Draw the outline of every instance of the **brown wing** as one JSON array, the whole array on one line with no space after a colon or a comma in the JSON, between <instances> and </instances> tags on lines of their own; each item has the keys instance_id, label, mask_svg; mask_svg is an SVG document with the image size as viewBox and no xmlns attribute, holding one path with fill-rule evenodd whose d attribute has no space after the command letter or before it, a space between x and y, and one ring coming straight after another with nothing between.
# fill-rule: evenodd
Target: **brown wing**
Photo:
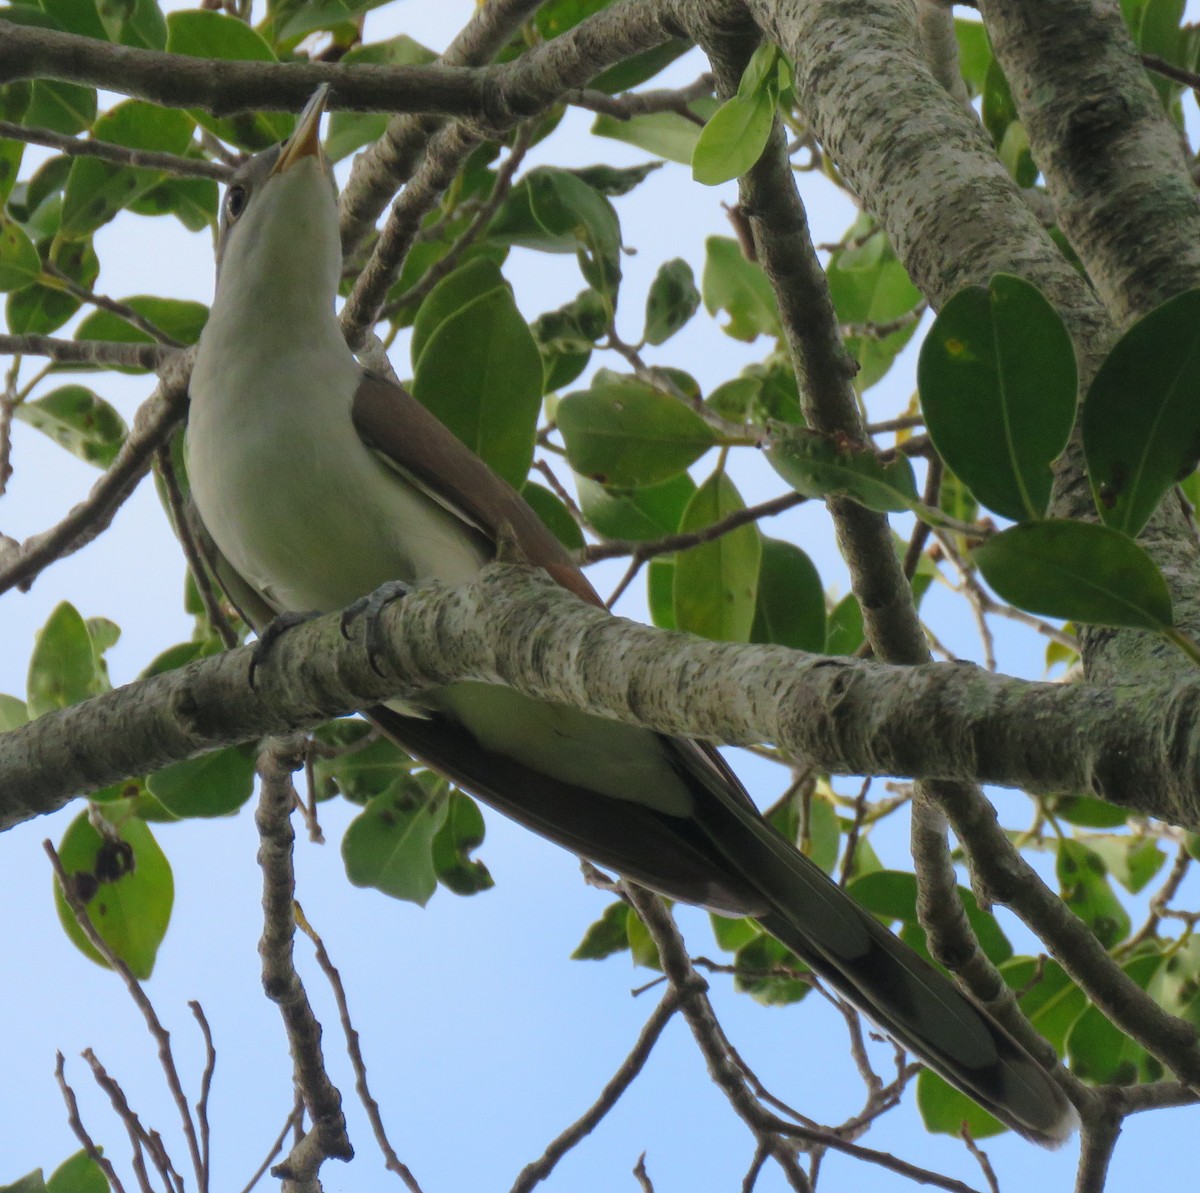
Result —
<instances>
[{"instance_id":1,"label":"brown wing","mask_svg":"<svg viewBox=\"0 0 1200 1193\"><path fill-rule=\"evenodd\" d=\"M491 469L406 390L385 378L365 371L352 406L352 420L362 440L441 502L481 530L495 544L506 528L529 563L543 568L561 585L595 606L604 604L567 551L518 492Z\"/></svg>"},{"instance_id":2,"label":"brown wing","mask_svg":"<svg viewBox=\"0 0 1200 1193\"><path fill-rule=\"evenodd\" d=\"M528 562L545 569L555 581L591 604L603 607L603 602L569 554L520 494L479 458L403 387L375 374L365 371L352 406L352 420L365 443L496 542L506 525ZM719 753L706 743L662 737L669 750L681 755L682 768L707 786L721 788L753 808L752 801Z\"/></svg>"}]
</instances>

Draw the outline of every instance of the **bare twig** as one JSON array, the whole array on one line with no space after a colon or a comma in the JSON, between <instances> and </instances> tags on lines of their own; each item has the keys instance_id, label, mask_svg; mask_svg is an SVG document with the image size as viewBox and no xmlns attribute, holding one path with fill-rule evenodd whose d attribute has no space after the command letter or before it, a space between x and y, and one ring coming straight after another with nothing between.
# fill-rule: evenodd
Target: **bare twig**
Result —
<instances>
[{"instance_id":1,"label":"bare twig","mask_svg":"<svg viewBox=\"0 0 1200 1193\"><path fill-rule=\"evenodd\" d=\"M526 1193L548 1177L560 1159L590 1133L613 1107L643 1068L655 1044L682 1001L689 995L674 986L667 993L644 1025L633 1048L591 1107L549 1144L541 1157L524 1168L512 1188L512 1193Z\"/></svg>"},{"instance_id":2,"label":"bare twig","mask_svg":"<svg viewBox=\"0 0 1200 1193\"><path fill-rule=\"evenodd\" d=\"M295 1079L313 1123L313 1130L284 1163L298 1170L315 1172L324 1158L349 1160L354 1152L347 1135L340 1094L327 1075L321 1049L322 1031L294 965L294 873L292 859L294 839L290 818L297 797L289 775L303 760L303 738L299 735L269 741L259 756L260 797L255 819L260 837L259 863L263 873L263 933L260 945L264 990L281 1011L294 1064Z\"/></svg>"},{"instance_id":3,"label":"bare twig","mask_svg":"<svg viewBox=\"0 0 1200 1193\"><path fill-rule=\"evenodd\" d=\"M643 1193L654 1193L654 1186L648 1174L645 1163L646 1157L646 1153L643 1151L632 1171Z\"/></svg>"},{"instance_id":4,"label":"bare twig","mask_svg":"<svg viewBox=\"0 0 1200 1193\"><path fill-rule=\"evenodd\" d=\"M581 561L586 564L617 557L630 556L640 564L658 556L692 548L715 540L740 527L784 512L807 501L807 497L795 492L789 492L769 500L734 512L717 522L698 531L673 534L648 542L613 540L585 547L581 554Z\"/></svg>"},{"instance_id":5,"label":"bare twig","mask_svg":"<svg viewBox=\"0 0 1200 1193\"><path fill-rule=\"evenodd\" d=\"M195 1000L190 1000L188 1005L197 1021L204 1039L206 1054L205 1065L202 1075L200 1092L196 1105L196 1111L201 1145L202 1175L199 1185L200 1193L207 1193L210 1179L210 1129L208 1117L209 1098L216 1061L216 1054L210 1027L200 1003Z\"/></svg>"},{"instance_id":6,"label":"bare twig","mask_svg":"<svg viewBox=\"0 0 1200 1193\"><path fill-rule=\"evenodd\" d=\"M510 191L515 173L529 148L534 129L532 124L527 123L519 127L517 136L507 158L498 171L489 198L480 207L446 254L433 264L414 285L389 302L384 312L385 318L407 306L419 303L439 281L453 271L465 251L483 232Z\"/></svg>"},{"instance_id":7,"label":"bare twig","mask_svg":"<svg viewBox=\"0 0 1200 1193\"><path fill-rule=\"evenodd\" d=\"M185 355L172 358L165 366L159 385L152 396L139 408L133 427L112 464L93 486L87 498L76 506L54 527L29 537L17 547L0 552L0 593L15 586L26 590L41 571L52 562L81 548L102 532L148 470L154 451L168 439L184 413L190 362Z\"/></svg>"},{"instance_id":8,"label":"bare twig","mask_svg":"<svg viewBox=\"0 0 1200 1193\"><path fill-rule=\"evenodd\" d=\"M564 102L625 121L637 116L662 112L673 112L698 125L704 125L704 118L691 111L689 105L699 99L713 95L714 77L707 72L685 87L675 90L652 90L641 92L627 92L616 97L594 89L577 89L566 92L563 96Z\"/></svg>"},{"instance_id":9,"label":"bare twig","mask_svg":"<svg viewBox=\"0 0 1200 1193\"><path fill-rule=\"evenodd\" d=\"M233 171L228 165L163 152L134 149L102 140L79 138L61 134L42 128L32 128L0 120L0 137L48 147L71 156L90 156L125 166L160 169L179 176L206 178L222 182L227 181Z\"/></svg>"},{"instance_id":10,"label":"bare twig","mask_svg":"<svg viewBox=\"0 0 1200 1193\"><path fill-rule=\"evenodd\" d=\"M226 650L238 646L238 636L224 614L188 519L181 490L172 459L170 443L165 443L156 450L155 459L167 496L172 521L207 618Z\"/></svg>"},{"instance_id":11,"label":"bare twig","mask_svg":"<svg viewBox=\"0 0 1200 1193\"><path fill-rule=\"evenodd\" d=\"M45 274L52 278L66 291L80 300L116 316L148 335L159 344L171 348L182 349L184 344L160 328L150 320L125 303L95 292L77 282L52 263L44 262L42 267Z\"/></svg>"},{"instance_id":12,"label":"bare twig","mask_svg":"<svg viewBox=\"0 0 1200 1193\"><path fill-rule=\"evenodd\" d=\"M974 1139L968 1126L964 1121L960 1133L966 1147L978 1163L988 1187L990 1193L1000 1193L998 1181L993 1167L987 1154L982 1150Z\"/></svg>"},{"instance_id":13,"label":"bare twig","mask_svg":"<svg viewBox=\"0 0 1200 1193\"><path fill-rule=\"evenodd\" d=\"M296 1106L291 1112L285 1122L279 1134L264 1160L242 1189L240 1193L251 1193L254 1187L266 1172L274 1159L282 1150L287 1134L300 1119L303 1113L302 1106Z\"/></svg>"},{"instance_id":14,"label":"bare twig","mask_svg":"<svg viewBox=\"0 0 1200 1193\"><path fill-rule=\"evenodd\" d=\"M154 1141L130 1106L122 1088L108 1073L91 1049L85 1049L82 1056L91 1068L96 1082L108 1096L114 1111L125 1126L131 1145L131 1164L142 1193L154 1193L144 1161L143 1146L154 1154ZM174 1187L165 1168L161 1163L158 1170L167 1182L167 1187L177 1193L183 1193L182 1186Z\"/></svg>"},{"instance_id":15,"label":"bare twig","mask_svg":"<svg viewBox=\"0 0 1200 1193\"><path fill-rule=\"evenodd\" d=\"M387 1169L397 1175L412 1193L421 1193L421 1188L412 1172L399 1158L387 1137L378 1104L370 1092L358 1033L351 1021L344 985L339 972L333 964L321 938L312 927L297 904L295 910L297 925L313 941L317 963L325 974L333 992L346 1042L348 1055L356 1076L356 1090L370 1122L378 1145L384 1157Z\"/></svg>"},{"instance_id":16,"label":"bare twig","mask_svg":"<svg viewBox=\"0 0 1200 1193\"><path fill-rule=\"evenodd\" d=\"M43 848L51 862L59 888L79 927L89 943L122 980L131 998L141 1013L149 1031L157 1045L159 1061L178 1112L198 1183L203 1169L197 1133L171 1050L169 1034L163 1026L151 1002L127 964L114 953L92 922L52 843L45 839Z\"/></svg>"},{"instance_id":17,"label":"bare twig","mask_svg":"<svg viewBox=\"0 0 1200 1193\"><path fill-rule=\"evenodd\" d=\"M67 1108L69 1125L89 1158L100 1168L108 1182L112 1193L125 1193L124 1187L110 1161L105 1157L83 1125L80 1115L77 1099L73 1090L66 1080L64 1058L62 1052L57 1052L55 1074Z\"/></svg>"}]
</instances>

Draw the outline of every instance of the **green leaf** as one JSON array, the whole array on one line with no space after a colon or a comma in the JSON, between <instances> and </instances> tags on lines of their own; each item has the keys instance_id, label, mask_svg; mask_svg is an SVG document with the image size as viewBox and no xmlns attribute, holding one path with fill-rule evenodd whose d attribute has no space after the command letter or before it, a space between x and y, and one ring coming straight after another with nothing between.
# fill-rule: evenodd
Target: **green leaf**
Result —
<instances>
[{"instance_id":1,"label":"green leaf","mask_svg":"<svg viewBox=\"0 0 1200 1193\"><path fill-rule=\"evenodd\" d=\"M634 964L658 970L662 968L657 948L640 916L631 908L626 919L626 935Z\"/></svg>"},{"instance_id":2,"label":"green leaf","mask_svg":"<svg viewBox=\"0 0 1200 1193\"><path fill-rule=\"evenodd\" d=\"M1067 1036L1066 1048L1072 1071L1085 1081L1123 1085L1135 1084L1151 1077L1146 1070L1148 1057L1145 1049L1123 1033L1097 1007L1089 1006L1077 1019ZM1156 975L1165 960L1160 954L1136 957L1122 967L1123 972L1144 990Z\"/></svg>"},{"instance_id":3,"label":"green leaf","mask_svg":"<svg viewBox=\"0 0 1200 1193\"><path fill-rule=\"evenodd\" d=\"M572 168L569 172L603 196L611 198L625 195L631 192L651 175L662 168L664 163L660 161L652 161L633 166L620 168L602 164L586 167Z\"/></svg>"},{"instance_id":4,"label":"green leaf","mask_svg":"<svg viewBox=\"0 0 1200 1193\"><path fill-rule=\"evenodd\" d=\"M866 909L888 921L899 920L907 930L904 938L928 959L929 954L916 909L917 888L915 875L901 871L876 871L855 879L848 885L848 892ZM959 887L958 892L969 922L986 957L997 966L1012 957L1012 946L992 914L980 908L974 894L966 888Z\"/></svg>"},{"instance_id":5,"label":"green leaf","mask_svg":"<svg viewBox=\"0 0 1200 1193\"><path fill-rule=\"evenodd\" d=\"M1147 991L1159 1005L1195 1026L1200 1026L1200 937L1189 935L1175 947L1147 985Z\"/></svg>"},{"instance_id":6,"label":"green leaf","mask_svg":"<svg viewBox=\"0 0 1200 1193\"><path fill-rule=\"evenodd\" d=\"M568 459L576 472L602 484L623 487L653 486L684 471L713 445L715 435L704 421L681 400L637 382L624 380L565 395L558 404L556 418L565 443Z\"/></svg>"},{"instance_id":7,"label":"green leaf","mask_svg":"<svg viewBox=\"0 0 1200 1193\"><path fill-rule=\"evenodd\" d=\"M674 571L674 619L677 629L717 640L748 642L755 616L761 550L760 533L755 525L749 523L702 544L677 553ZM682 532L701 531L745 507L735 486L723 472L716 472L701 485L687 507L680 528Z\"/></svg>"},{"instance_id":8,"label":"green leaf","mask_svg":"<svg viewBox=\"0 0 1200 1193\"><path fill-rule=\"evenodd\" d=\"M1129 915L1112 890L1103 861L1097 853L1080 842L1072 839L1062 839L1058 844L1056 869L1064 902L1087 924L1106 948L1111 947L1127 937L1131 928Z\"/></svg>"},{"instance_id":9,"label":"green leaf","mask_svg":"<svg viewBox=\"0 0 1200 1193\"><path fill-rule=\"evenodd\" d=\"M861 608L854 594L848 594L835 605L828 617L825 653L832 655L854 655L865 640L865 632Z\"/></svg>"},{"instance_id":10,"label":"green leaf","mask_svg":"<svg viewBox=\"0 0 1200 1193\"><path fill-rule=\"evenodd\" d=\"M775 644L812 652L822 652L826 646L825 599L820 576L810 558L797 545L762 535L762 554L756 598L755 612L750 638L750 642Z\"/></svg>"},{"instance_id":11,"label":"green leaf","mask_svg":"<svg viewBox=\"0 0 1200 1193\"><path fill-rule=\"evenodd\" d=\"M1019 122L1015 103L1007 80L997 61L993 60L988 67L982 94L982 120L992 138L1002 162L1019 187L1026 188L1033 186L1039 172L1030 153L1027 135Z\"/></svg>"},{"instance_id":12,"label":"green leaf","mask_svg":"<svg viewBox=\"0 0 1200 1193\"><path fill-rule=\"evenodd\" d=\"M1130 815L1129 810L1091 796L1070 794L1045 798L1047 811L1054 816L1074 825L1091 828L1109 828L1126 825Z\"/></svg>"},{"instance_id":13,"label":"green leaf","mask_svg":"<svg viewBox=\"0 0 1200 1193\"><path fill-rule=\"evenodd\" d=\"M691 161L693 179L704 185L718 185L736 178L748 172L762 155L770 135L776 110L777 96L773 88L765 87L745 96L739 92L723 103L705 124L695 145Z\"/></svg>"},{"instance_id":14,"label":"green leaf","mask_svg":"<svg viewBox=\"0 0 1200 1193\"><path fill-rule=\"evenodd\" d=\"M797 492L809 497L822 497L832 494L843 495L876 512L895 512L911 508L917 500L914 473L906 456L896 454L889 461L871 448L854 448L802 428L779 425L767 453L768 460L776 470Z\"/></svg>"},{"instance_id":15,"label":"green leaf","mask_svg":"<svg viewBox=\"0 0 1200 1193\"><path fill-rule=\"evenodd\" d=\"M967 1125L973 1139L988 1138L1002 1133L1008 1129L994 1117L930 1069L924 1069L917 1075L916 1092L917 1106L926 1130L932 1133L960 1136L963 1125Z\"/></svg>"},{"instance_id":16,"label":"green leaf","mask_svg":"<svg viewBox=\"0 0 1200 1193\"><path fill-rule=\"evenodd\" d=\"M620 263L621 234L615 211L606 198L569 171L540 167L527 174L522 185L527 188L530 209L538 225L552 238L573 240L577 245L581 271L590 285L609 296L615 294L621 278Z\"/></svg>"},{"instance_id":17,"label":"green leaf","mask_svg":"<svg viewBox=\"0 0 1200 1193\"><path fill-rule=\"evenodd\" d=\"M85 37L107 41L108 35L97 11L95 0L40 0L41 8L54 18L63 31Z\"/></svg>"},{"instance_id":18,"label":"green leaf","mask_svg":"<svg viewBox=\"0 0 1200 1193\"><path fill-rule=\"evenodd\" d=\"M930 436L943 459L984 505L1013 521L1039 520L1044 514L1051 498L1052 463L1066 446L1075 417L1077 378L1073 346L1058 314L1036 287L1015 276L996 274L985 289L977 285L958 292L943 308L922 346L918 369L921 404Z\"/></svg>"},{"instance_id":19,"label":"green leaf","mask_svg":"<svg viewBox=\"0 0 1200 1193\"><path fill-rule=\"evenodd\" d=\"M162 331L185 344L195 344L208 318L208 307L198 302L145 295L136 295L121 299L125 304ZM153 343L153 337L115 313L97 309L81 321L74 338L83 341L99 341L125 343ZM124 372L143 373L149 370L132 366L120 368Z\"/></svg>"},{"instance_id":20,"label":"green leaf","mask_svg":"<svg viewBox=\"0 0 1200 1193\"><path fill-rule=\"evenodd\" d=\"M237 811L252 795L255 775L255 750L247 745L217 750L174 764L147 776L146 783L149 790L170 813L179 818L225 816Z\"/></svg>"},{"instance_id":21,"label":"green leaf","mask_svg":"<svg viewBox=\"0 0 1200 1193\"><path fill-rule=\"evenodd\" d=\"M589 352L605 332L612 313L607 301L597 290L589 288L581 292L570 302L537 318L531 326L534 337L544 352L568 353Z\"/></svg>"},{"instance_id":22,"label":"green leaf","mask_svg":"<svg viewBox=\"0 0 1200 1193\"><path fill-rule=\"evenodd\" d=\"M689 321L699 308L701 297L696 287L691 266L684 260L676 258L661 265L648 292L646 308L644 339L649 344L660 345L676 333Z\"/></svg>"},{"instance_id":23,"label":"green leaf","mask_svg":"<svg viewBox=\"0 0 1200 1193\"><path fill-rule=\"evenodd\" d=\"M388 739L380 737L363 747L360 742L371 730L364 721L346 719L333 722L321 727L317 732L318 738L327 745L344 752L315 760L314 769L319 798L325 798L337 792L352 803L365 805L374 797L390 790L413 770L413 760Z\"/></svg>"},{"instance_id":24,"label":"green leaf","mask_svg":"<svg viewBox=\"0 0 1200 1193\"><path fill-rule=\"evenodd\" d=\"M1057 962L1050 959L1019 957L1004 963L1000 968L1006 983L1019 994L1019 1005L1034 1026L1060 1054L1064 1050L1066 1037L1074 1022L1089 1004L1086 995L1070 978Z\"/></svg>"},{"instance_id":25,"label":"green leaf","mask_svg":"<svg viewBox=\"0 0 1200 1193\"><path fill-rule=\"evenodd\" d=\"M0 1187L0 1193L47 1193L42 1170L39 1168L34 1170L10 1184Z\"/></svg>"},{"instance_id":26,"label":"green leaf","mask_svg":"<svg viewBox=\"0 0 1200 1193\"><path fill-rule=\"evenodd\" d=\"M203 178L170 178L142 194L129 203L129 210L139 215L148 216L174 215L187 230L194 232L217 228L219 188L214 180Z\"/></svg>"},{"instance_id":27,"label":"green leaf","mask_svg":"<svg viewBox=\"0 0 1200 1193\"><path fill-rule=\"evenodd\" d=\"M647 568L647 601L652 623L658 628L667 629L676 629L674 606L674 593L675 559L674 555L662 555L652 559Z\"/></svg>"},{"instance_id":28,"label":"green leaf","mask_svg":"<svg viewBox=\"0 0 1200 1193\"><path fill-rule=\"evenodd\" d=\"M276 56L267 41L245 22L220 12L203 10L171 12L167 18L167 49L169 53L193 57L238 61L276 62ZM218 119L201 110L192 110L189 114L201 126L224 140L241 148L256 152L286 138L294 128L294 117L284 113L245 112L229 118Z\"/></svg>"},{"instance_id":29,"label":"green leaf","mask_svg":"<svg viewBox=\"0 0 1200 1193\"><path fill-rule=\"evenodd\" d=\"M514 487L521 487L532 462L537 419L541 404L543 373L541 354L507 287L500 287L474 300L443 321L430 336L416 362L413 395L435 414L452 432Z\"/></svg>"},{"instance_id":30,"label":"green leaf","mask_svg":"<svg viewBox=\"0 0 1200 1193\"><path fill-rule=\"evenodd\" d=\"M1089 837L1088 845L1101 858L1109 874L1134 895L1142 890L1158 872L1167 858L1154 839L1127 836Z\"/></svg>"},{"instance_id":31,"label":"green leaf","mask_svg":"<svg viewBox=\"0 0 1200 1193\"><path fill-rule=\"evenodd\" d=\"M972 98L982 94L987 74L993 59L992 49L984 26L980 21L955 18L954 24L958 47L960 70Z\"/></svg>"},{"instance_id":32,"label":"green leaf","mask_svg":"<svg viewBox=\"0 0 1200 1193\"><path fill-rule=\"evenodd\" d=\"M584 545L584 538L581 529L570 511L552 491L531 481L526 481L521 491L522 495L538 515L541 520L560 542L570 550L580 550Z\"/></svg>"},{"instance_id":33,"label":"green leaf","mask_svg":"<svg viewBox=\"0 0 1200 1193\"><path fill-rule=\"evenodd\" d=\"M109 32L110 39L121 44L144 49L165 50L167 43L167 23L155 0L120 0L116 3L101 1L99 6L101 18Z\"/></svg>"},{"instance_id":34,"label":"green leaf","mask_svg":"<svg viewBox=\"0 0 1200 1193\"><path fill-rule=\"evenodd\" d=\"M64 195L60 232L65 237L76 239L90 235L134 201L170 177L165 171L121 166L92 157L76 157L72 163ZM191 141L195 122L184 112L136 100L127 100L105 113L96 121L93 132L96 137L129 148L183 154Z\"/></svg>"},{"instance_id":35,"label":"green leaf","mask_svg":"<svg viewBox=\"0 0 1200 1193\"><path fill-rule=\"evenodd\" d=\"M734 952L756 940L762 933L756 922L746 917L734 918L710 912L709 917L715 940L720 948L726 951Z\"/></svg>"},{"instance_id":36,"label":"green leaf","mask_svg":"<svg viewBox=\"0 0 1200 1193\"><path fill-rule=\"evenodd\" d=\"M70 385L57 389L34 401L23 403L15 408L15 416L45 434L77 457L105 469L113 462L128 432L124 419L110 404L86 387L79 385Z\"/></svg>"},{"instance_id":37,"label":"green leaf","mask_svg":"<svg viewBox=\"0 0 1200 1193\"><path fill-rule=\"evenodd\" d=\"M169 863L145 823L130 815L101 835L83 811L68 827L58 850L62 863L84 905L91 923L115 955L126 963L135 976L143 981L151 976L158 949L169 923L174 896L173 879ZM88 957L102 965L106 964L84 935L56 884L55 897L60 919L70 939Z\"/></svg>"},{"instance_id":38,"label":"green leaf","mask_svg":"<svg viewBox=\"0 0 1200 1193\"><path fill-rule=\"evenodd\" d=\"M75 608L63 601L54 610L36 637L28 671L27 694L29 717L34 719L51 711L56 711L108 690L107 674L99 663L87 625Z\"/></svg>"},{"instance_id":39,"label":"green leaf","mask_svg":"<svg viewBox=\"0 0 1200 1193\"><path fill-rule=\"evenodd\" d=\"M696 489L695 483L685 472L657 485L633 489L607 488L582 476L576 476L576 489L582 511L589 524L600 534L608 538L649 541L677 532L685 509Z\"/></svg>"},{"instance_id":40,"label":"green leaf","mask_svg":"<svg viewBox=\"0 0 1200 1193\"><path fill-rule=\"evenodd\" d=\"M454 893L465 896L479 893L492 887L494 882L485 864L471 858L470 854L482 844L485 834L484 817L475 801L461 792L451 790L445 820L434 838L432 846L432 860L438 880Z\"/></svg>"},{"instance_id":41,"label":"green leaf","mask_svg":"<svg viewBox=\"0 0 1200 1193\"><path fill-rule=\"evenodd\" d=\"M48 334L56 330L75 314L81 304L80 300L69 293L57 282L30 285L9 294L6 307L9 330L15 334ZM99 262L90 240L75 240L55 239L50 246L49 259L72 280L89 289L99 273Z\"/></svg>"},{"instance_id":42,"label":"green leaf","mask_svg":"<svg viewBox=\"0 0 1200 1193\"><path fill-rule=\"evenodd\" d=\"M445 821L448 810L444 781L428 772L401 777L382 793L372 798L366 808L348 827L342 843L342 855L348 877L354 885L374 887L393 897L425 905L436 888L437 882L433 851L434 839Z\"/></svg>"},{"instance_id":43,"label":"green leaf","mask_svg":"<svg viewBox=\"0 0 1200 1193\"><path fill-rule=\"evenodd\" d=\"M1173 614L1167 584L1149 556L1133 540L1110 528L1088 523L1052 520L1029 525L1016 526L986 540L972 555L988 583L1004 601L1029 612L1081 623L1162 631L1172 626Z\"/></svg>"},{"instance_id":44,"label":"green leaf","mask_svg":"<svg viewBox=\"0 0 1200 1193\"><path fill-rule=\"evenodd\" d=\"M600 960L629 948L628 923L630 908L624 901L619 900L610 904L602 914L601 918L589 926L581 942L571 954L571 959L584 960Z\"/></svg>"},{"instance_id":45,"label":"green leaf","mask_svg":"<svg viewBox=\"0 0 1200 1193\"><path fill-rule=\"evenodd\" d=\"M636 116L626 120L606 115L599 115L592 125L591 134L628 143L670 161L689 166L703 127L677 112L660 112ZM704 98L689 104L689 110L704 120L709 120L719 107L716 99Z\"/></svg>"},{"instance_id":46,"label":"green leaf","mask_svg":"<svg viewBox=\"0 0 1200 1193\"><path fill-rule=\"evenodd\" d=\"M1081 429L1088 474L1097 507L1104 523L1133 537L1144 527L1168 489L1193 471L1200 459L1200 337L1197 330L1200 313L1200 288L1173 297L1140 320L1123 335L1103 363L1087 393L1081 417Z\"/></svg>"},{"instance_id":47,"label":"green leaf","mask_svg":"<svg viewBox=\"0 0 1200 1193\"><path fill-rule=\"evenodd\" d=\"M448 319L469 304L500 289L508 289L497 263L487 258L475 258L454 270L435 285L422 302L415 316L410 349L410 358L415 368L420 356L433 333Z\"/></svg>"},{"instance_id":48,"label":"green leaf","mask_svg":"<svg viewBox=\"0 0 1200 1193\"><path fill-rule=\"evenodd\" d=\"M19 225L0 214L0 292L15 290L30 285L41 275L42 267L40 257L34 244Z\"/></svg>"},{"instance_id":49,"label":"green leaf","mask_svg":"<svg viewBox=\"0 0 1200 1193\"><path fill-rule=\"evenodd\" d=\"M876 225L870 216L860 215L843 239L851 246L834 252L825 271L838 320L845 324L876 326L894 322L914 309L923 300L882 230L871 231ZM896 357L916 332L917 320L911 318L883 337L869 332L846 336L844 342L847 351L860 365L852 382L860 395L886 375Z\"/></svg>"},{"instance_id":50,"label":"green leaf","mask_svg":"<svg viewBox=\"0 0 1200 1193\"><path fill-rule=\"evenodd\" d=\"M11 695L0 693L0 732L4 732L18 727L28 722L29 714L25 702Z\"/></svg>"},{"instance_id":51,"label":"green leaf","mask_svg":"<svg viewBox=\"0 0 1200 1193\"><path fill-rule=\"evenodd\" d=\"M109 1193L109 1184L100 1167L84 1150L80 1150L61 1164L52 1174L46 1184L46 1193Z\"/></svg>"},{"instance_id":52,"label":"green leaf","mask_svg":"<svg viewBox=\"0 0 1200 1193\"><path fill-rule=\"evenodd\" d=\"M28 127L46 128L66 135L74 135L88 130L96 118L97 106L96 91L92 88L72 83L38 79L32 83L30 100L22 122Z\"/></svg>"},{"instance_id":53,"label":"green leaf","mask_svg":"<svg viewBox=\"0 0 1200 1193\"><path fill-rule=\"evenodd\" d=\"M763 933L736 952L734 963L739 972L735 978L735 989L748 993L758 1002L767 1006L780 1006L793 1004L805 998L813 987L801 977L793 977L779 970L785 968L803 974L807 967L771 935Z\"/></svg>"},{"instance_id":54,"label":"green leaf","mask_svg":"<svg viewBox=\"0 0 1200 1193\"><path fill-rule=\"evenodd\" d=\"M780 336L781 330L774 295L769 282L759 265L745 258L736 240L722 237L709 237L706 241L706 258L702 282L703 301L710 316L725 310L730 320L722 329L734 339L751 342L760 335Z\"/></svg>"}]
</instances>

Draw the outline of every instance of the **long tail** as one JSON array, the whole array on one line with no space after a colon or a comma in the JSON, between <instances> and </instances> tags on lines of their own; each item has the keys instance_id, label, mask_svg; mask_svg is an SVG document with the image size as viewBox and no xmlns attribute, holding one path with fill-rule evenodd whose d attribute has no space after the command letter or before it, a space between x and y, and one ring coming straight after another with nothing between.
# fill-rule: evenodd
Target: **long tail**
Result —
<instances>
[{"instance_id":1,"label":"long tail","mask_svg":"<svg viewBox=\"0 0 1200 1193\"><path fill-rule=\"evenodd\" d=\"M1050 1074L986 1010L973 1002L939 971L906 946L756 815L730 800L697 800L697 817L718 849L757 889L771 910L756 917L764 928L805 961L833 989L952 1084L1022 1136L1048 1147L1059 1146L1078 1125L1076 1112Z\"/></svg>"}]
</instances>

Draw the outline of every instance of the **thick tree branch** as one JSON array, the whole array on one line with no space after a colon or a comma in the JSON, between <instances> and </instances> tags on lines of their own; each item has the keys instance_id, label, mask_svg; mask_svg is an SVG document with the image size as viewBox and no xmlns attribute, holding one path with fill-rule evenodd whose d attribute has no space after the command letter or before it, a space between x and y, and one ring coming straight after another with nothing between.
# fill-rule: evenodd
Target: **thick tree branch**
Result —
<instances>
[{"instance_id":1,"label":"thick tree branch","mask_svg":"<svg viewBox=\"0 0 1200 1193\"><path fill-rule=\"evenodd\" d=\"M175 351L158 344L79 340L70 340L35 334L12 335L0 334L0 355L23 355L44 356L56 362L91 365L98 369L113 366L158 369Z\"/></svg>"},{"instance_id":2,"label":"thick tree branch","mask_svg":"<svg viewBox=\"0 0 1200 1193\"><path fill-rule=\"evenodd\" d=\"M470 586L419 588L381 614L389 645L383 678L371 669L360 642L343 640L336 614L290 629L272 648L250 689L247 678L253 647L240 649L120 688L0 735L0 828L55 809L74 795L224 745L306 727L396 695L466 679L506 683L528 693L666 732L732 743L769 741L831 773L968 779L1041 791L1138 792L1149 801L1192 807L1191 825L1200 825L1200 678L1118 688L1031 682L994 675L966 665L893 666L771 647L714 642L632 623L583 604L542 576L523 568L493 564ZM955 823L970 838L987 814L974 808Z\"/></svg>"}]
</instances>

